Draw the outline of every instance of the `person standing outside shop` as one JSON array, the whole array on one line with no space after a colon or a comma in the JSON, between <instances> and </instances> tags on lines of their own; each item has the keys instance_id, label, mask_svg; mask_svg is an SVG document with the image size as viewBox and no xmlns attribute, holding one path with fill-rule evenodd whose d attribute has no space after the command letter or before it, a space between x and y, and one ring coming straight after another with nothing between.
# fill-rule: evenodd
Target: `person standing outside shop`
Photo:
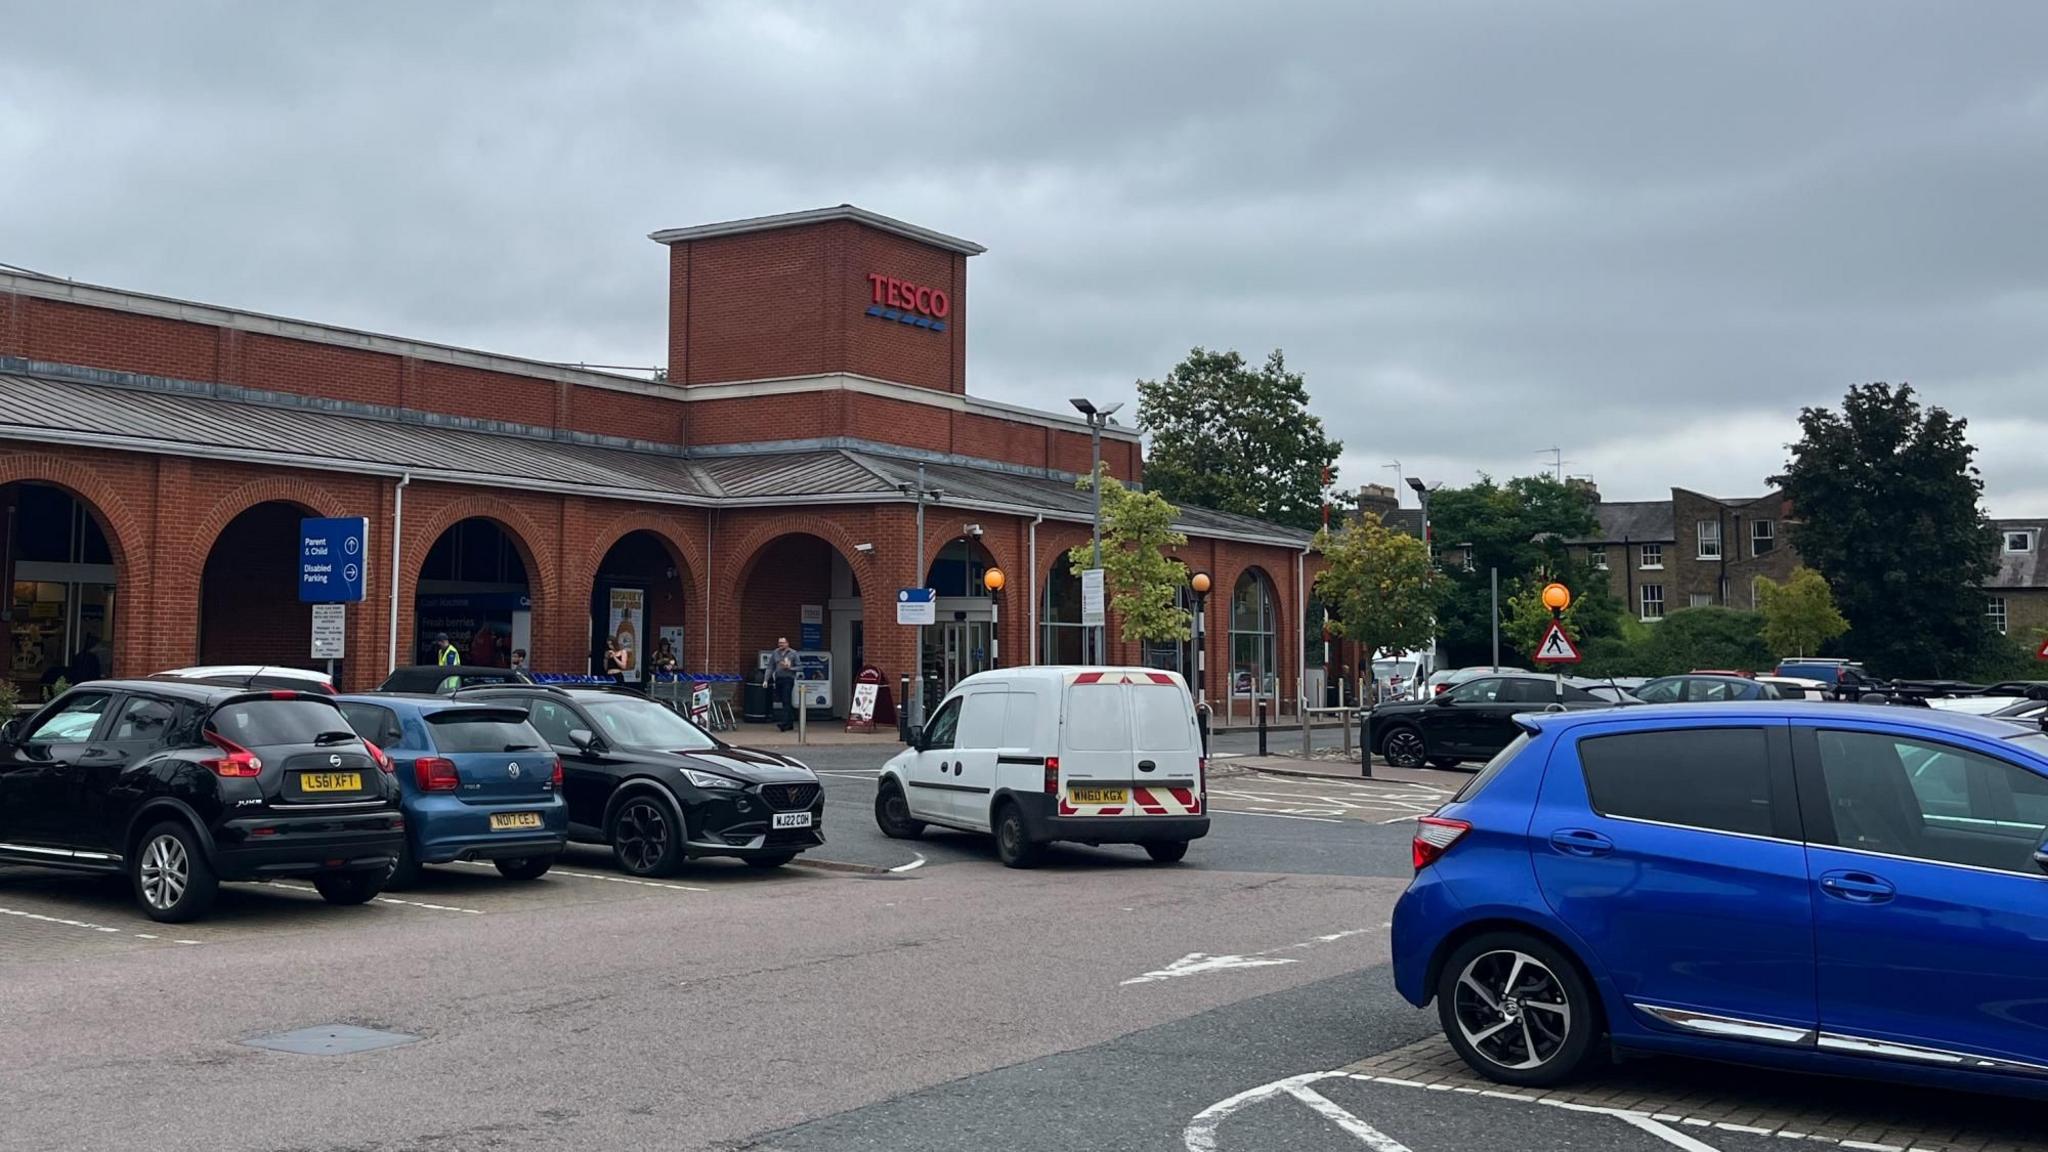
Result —
<instances>
[{"instance_id":1,"label":"person standing outside shop","mask_svg":"<svg viewBox=\"0 0 2048 1152\"><path fill-rule=\"evenodd\" d=\"M778 637L777 645L770 655L768 672L773 701L779 710L778 729L786 733L794 727L793 691L797 673L797 654L790 644L788 637Z\"/></svg>"},{"instance_id":2,"label":"person standing outside shop","mask_svg":"<svg viewBox=\"0 0 2048 1152\"><path fill-rule=\"evenodd\" d=\"M624 640L615 634L610 640L604 655L604 672L618 683L625 683L630 660L630 653Z\"/></svg>"},{"instance_id":3,"label":"person standing outside shop","mask_svg":"<svg viewBox=\"0 0 2048 1152\"><path fill-rule=\"evenodd\" d=\"M434 639L435 647L435 665L440 666L455 666L460 664L461 659L459 650L454 646L447 633L437 633Z\"/></svg>"},{"instance_id":4,"label":"person standing outside shop","mask_svg":"<svg viewBox=\"0 0 2048 1152\"><path fill-rule=\"evenodd\" d=\"M514 672L524 675L530 674L527 662L527 651L522 648L514 648L511 655L510 669Z\"/></svg>"}]
</instances>

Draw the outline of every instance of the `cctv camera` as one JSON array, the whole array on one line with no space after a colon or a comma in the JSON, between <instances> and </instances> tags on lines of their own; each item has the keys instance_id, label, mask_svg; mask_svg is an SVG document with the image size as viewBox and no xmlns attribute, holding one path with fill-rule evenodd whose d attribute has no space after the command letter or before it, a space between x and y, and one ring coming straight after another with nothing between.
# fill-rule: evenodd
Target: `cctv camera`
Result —
<instances>
[{"instance_id":1,"label":"cctv camera","mask_svg":"<svg viewBox=\"0 0 2048 1152\"><path fill-rule=\"evenodd\" d=\"M865 554L874 552L874 545L871 543L860 543L853 546L857 552Z\"/></svg>"},{"instance_id":2,"label":"cctv camera","mask_svg":"<svg viewBox=\"0 0 2048 1152\"><path fill-rule=\"evenodd\" d=\"M965 534L978 539L983 536L983 527L976 523L964 525L964 530Z\"/></svg>"}]
</instances>

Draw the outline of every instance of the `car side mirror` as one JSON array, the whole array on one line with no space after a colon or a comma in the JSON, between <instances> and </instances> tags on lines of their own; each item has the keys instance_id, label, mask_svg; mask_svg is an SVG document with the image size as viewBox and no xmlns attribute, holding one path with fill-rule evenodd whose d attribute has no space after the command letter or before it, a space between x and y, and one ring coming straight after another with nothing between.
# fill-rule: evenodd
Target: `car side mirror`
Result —
<instances>
[{"instance_id":1,"label":"car side mirror","mask_svg":"<svg viewBox=\"0 0 2048 1152\"><path fill-rule=\"evenodd\" d=\"M1453 703L1452 698L1450 693L1447 692L1439 694L1432 698L1432 703L1439 706L1448 706Z\"/></svg>"},{"instance_id":2,"label":"car side mirror","mask_svg":"<svg viewBox=\"0 0 2048 1152\"><path fill-rule=\"evenodd\" d=\"M580 750L587 752L593 750L596 744L595 734L591 730L578 728L570 731L569 736L572 743Z\"/></svg>"},{"instance_id":3,"label":"car side mirror","mask_svg":"<svg viewBox=\"0 0 2048 1152\"><path fill-rule=\"evenodd\" d=\"M23 722L18 718L11 718L0 724L0 744L12 745L20 742L24 728Z\"/></svg>"},{"instance_id":4,"label":"car side mirror","mask_svg":"<svg viewBox=\"0 0 2048 1152\"><path fill-rule=\"evenodd\" d=\"M2048 872L2048 843L2036 849L2032 855L2033 862L2044 872Z\"/></svg>"}]
</instances>

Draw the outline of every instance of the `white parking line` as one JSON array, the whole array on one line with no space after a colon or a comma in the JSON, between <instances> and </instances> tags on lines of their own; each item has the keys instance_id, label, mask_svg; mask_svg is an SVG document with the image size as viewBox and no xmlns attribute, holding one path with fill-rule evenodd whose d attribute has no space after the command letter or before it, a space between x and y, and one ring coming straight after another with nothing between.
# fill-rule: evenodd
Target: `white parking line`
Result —
<instances>
[{"instance_id":1,"label":"white parking line","mask_svg":"<svg viewBox=\"0 0 2048 1152\"><path fill-rule=\"evenodd\" d=\"M892 873L900 873L912 871L926 864L928 860L920 853L914 853L916 859L908 863L889 868L888 871Z\"/></svg>"},{"instance_id":2,"label":"white parking line","mask_svg":"<svg viewBox=\"0 0 2048 1152\"><path fill-rule=\"evenodd\" d=\"M373 898L374 903L411 907L428 910L477 915L485 914L482 910L442 905L380 895ZM266 886L295 891L317 893L317 888L308 885L272 880L258 882Z\"/></svg>"},{"instance_id":3,"label":"white parking line","mask_svg":"<svg viewBox=\"0 0 2048 1152\"><path fill-rule=\"evenodd\" d=\"M712 889L663 882L575 871L557 867L550 869L547 875L609 882L690 892L708 892ZM458 861L454 863L480 868L493 868L488 862L470 861Z\"/></svg>"},{"instance_id":4,"label":"white parking line","mask_svg":"<svg viewBox=\"0 0 2048 1152\"><path fill-rule=\"evenodd\" d=\"M0 907L0 913L32 921L73 927L105 934L128 935L147 940L156 940L161 938L154 934L135 932L89 922L51 916L15 909ZM197 945L202 941L186 939L175 939L171 942L183 945Z\"/></svg>"},{"instance_id":5,"label":"white parking line","mask_svg":"<svg viewBox=\"0 0 2048 1152\"><path fill-rule=\"evenodd\" d=\"M1298 815L1284 813L1251 811L1217 808L1212 804L1210 810L1211 814L1241 815L1332 823L1345 823L1346 821L1336 818Z\"/></svg>"}]
</instances>

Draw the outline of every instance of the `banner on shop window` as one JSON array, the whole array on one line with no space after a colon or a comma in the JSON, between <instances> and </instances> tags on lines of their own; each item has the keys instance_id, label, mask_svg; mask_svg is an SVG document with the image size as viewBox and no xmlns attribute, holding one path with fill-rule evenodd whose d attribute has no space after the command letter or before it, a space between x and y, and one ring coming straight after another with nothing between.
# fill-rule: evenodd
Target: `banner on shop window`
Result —
<instances>
[{"instance_id":1,"label":"banner on shop window","mask_svg":"<svg viewBox=\"0 0 2048 1152\"><path fill-rule=\"evenodd\" d=\"M613 587L609 591L609 606L607 634L610 650L621 653L622 679L630 684L640 681L642 664L642 636L645 622L644 590L636 588Z\"/></svg>"}]
</instances>

